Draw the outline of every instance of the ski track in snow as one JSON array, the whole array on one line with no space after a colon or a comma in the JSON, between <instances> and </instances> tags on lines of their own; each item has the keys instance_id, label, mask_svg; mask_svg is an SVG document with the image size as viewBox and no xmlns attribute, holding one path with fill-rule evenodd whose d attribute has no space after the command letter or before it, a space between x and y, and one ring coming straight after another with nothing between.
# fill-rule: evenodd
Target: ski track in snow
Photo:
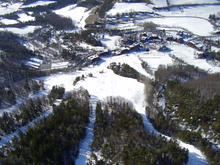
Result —
<instances>
[{"instance_id":1,"label":"ski track in snow","mask_svg":"<svg viewBox=\"0 0 220 165\"><path fill-rule=\"evenodd\" d=\"M95 120L96 118L95 111L96 107L96 103L100 100L97 97L92 95L90 99L90 102L92 106L90 117L90 122L86 129L86 136L83 140L80 145L79 155L75 162L75 164L77 164L81 165L86 164L87 159L88 159L90 154L91 154L90 150L90 146L92 143L94 135L93 133Z\"/></svg>"}]
</instances>

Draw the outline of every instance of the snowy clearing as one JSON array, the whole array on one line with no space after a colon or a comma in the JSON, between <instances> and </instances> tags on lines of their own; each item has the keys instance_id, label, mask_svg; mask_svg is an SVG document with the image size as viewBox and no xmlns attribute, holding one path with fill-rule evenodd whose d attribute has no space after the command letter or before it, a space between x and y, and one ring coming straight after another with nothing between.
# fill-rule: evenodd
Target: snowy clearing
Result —
<instances>
[{"instance_id":1,"label":"snowy clearing","mask_svg":"<svg viewBox=\"0 0 220 165\"><path fill-rule=\"evenodd\" d=\"M144 53L137 53L137 54L141 59L149 64L150 68L152 71L156 71L159 65L171 65L173 64L173 60L168 54L168 53L159 52L155 50L152 50L152 51Z\"/></svg>"},{"instance_id":2,"label":"snowy clearing","mask_svg":"<svg viewBox=\"0 0 220 165\"><path fill-rule=\"evenodd\" d=\"M26 26L22 28L9 27L5 28L0 28L0 31L9 31L15 33L15 34L24 35L32 32L36 29L40 28L42 26Z\"/></svg>"},{"instance_id":3,"label":"snowy clearing","mask_svg":"<svg viewBox=\"0 0 220 165\"><path fill-rule=\"evenodd\" d=\"M18 23L18 21L11 19L1 19L0 22L6 25L14 24Z\"/></svg>"},{"instance_id":4,"label":"snowy clearing","mask_svg":"<svg viewBox=\"0 0 220 165\"><path fill-rule=\"evenodd\" d=\"M180 27L189 31L193 33L194 34L202 36L210 36L214 32L214 28L212 24L206 20L201 18L183 17L166 17L162 18L150 18L145 20L137 21L142 23L147 22L153 22L161 26L170 27Z\"/></svg>"},{"instance_id":5,"label":"snowy clearing","mask_svg":"<svg viewBox=\"0 0 220 165\"><path fill-rule=\"evenodd\" d=\"M157 13L163 16L193 16L200 17L208 19L210 14L215 14L219 12L220 10L220 5L200 5L202 6L197 6L181 7L182 8L177 7L173 7L169 8L169 10L164 9L158 10L156 10L156 14Z\"/></svg>"},{"instance_id":6,"label":"snowy clearing","mask_svg":"<svg viewBox=\"0 0 220 165\"><path fill-rule=\"evenodd\" d=\"M167 7L168 5L167 6L167 1L165 0L151 0L155 6L156 7Z\"/></svg>"},{"instance_id":7,"label":"snowy clearing","mask_svg":"<svg viewBox=\"0 0 220 165\"><path fill-rule=\"evenodd\" d=\"M8 3L1 3L0 6L0 15L2 15L6 14L11 13L18 10L22 5L22 3L16 3L12 4Z\"/></svg>"},{"instance_id":8,"label":"snowy clearing","mask_svg":"<svg viewBox=\"0 0 220 165\"><path fill-rule=\"evenodd\" d=\"M30 16L24 13L21 13L17 15L21 18L17 19L22 22L33 21L35 20L35 17Z\"/></svg>"},{"instance_id":9,"label":"snowy clearing","mask_svg":"<svg viewBox=\"0 0 220 165\"><path fill-rule=\"evenodd\" d=\"M47 5L51 3L55 3L57 1L48 1L44 0L46 1L37 1L33 3L21 6L23 7L21 8L31 7L42 6Z\"/></svg>"},{"instance_id":10,"label":"snowy clearing","mask_svg":"<svg viewBox=\"0 0 220 165\"><path fill-rule=\"evenodd\" d=\"M147 6L146 3L115 3L115 5L105 14L108 15L116 15L118 13L123 13L138 12L153 12L153 9Z\"/></svg>"},{"instance_id":11,"label":"snowy clearing","mask_svg":"<svg viewBox=\"0 0 220 165\"><path fill-rule=\"evenodd\" d=\"M219 0L168 0L169 4L172 5L179 5L188 4L186 5L191 4L208 4L219 3Z\"/></svg>"},{"instance_id":12,"label":"snowy clearing","mask_svg":"<svg viewBox=\"0 0 220 165\"><path fill-rule=\"evenodd\" d=\"M109 35L105 36L102 40L101 38L101 41L104 47L105 46L109 48L107 49L113 50L120 47L119 42L119 40L122 38L119 36L110 36Z\"/></svg>"},{"instance_id":13,"label":"snowy clearing","mask_svg":"<svg viewBox=\"0 0 220 165\"><path fill-rule=\"evenodd\" d=\"M195 49L192 48L185 45L182 45L174 43L169 46L172 49L171 54L172 54L177 57L181 59L187 63L191 65L197 66L198 67L207 71L209 70L210 73L213 73L220 72L220 66L216 66L212 65L205 59L195 59L194 56Z\"/></svg>"},{"instance_id":14,"label":"snowy clearing","mask_svg":"<svg viewBox=\"0 0 220 165\"><path fill-rule=\"evenodd\" d=\"M85 24L85 20L89 15L89 14L92 10L92 9L88 11L87 12L87 8L83 7L76 7L76 5L70 5L65 7L54 11L55 13L72 19L73 21L73 25L74 23L77 27L82 28L84 28Z\"/></svg>"}]
</instances>

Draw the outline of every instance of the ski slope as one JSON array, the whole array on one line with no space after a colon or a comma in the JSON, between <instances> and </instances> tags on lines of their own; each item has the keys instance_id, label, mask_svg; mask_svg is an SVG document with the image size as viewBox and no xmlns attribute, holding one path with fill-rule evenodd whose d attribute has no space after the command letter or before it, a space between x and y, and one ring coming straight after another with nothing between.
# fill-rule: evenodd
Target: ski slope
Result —
<instances>
[{"instance_id":1,"label":"ski slope","mask_svg":"<svg viewBox=\"0 0 220 165\"><path fill-rule=\"evenodd\" d=\"M76 161L76 165L81 165L86 164L86 160L90 155L90 145L93 139L92 131L94 127L94 123L95 117L94 113L95 105L97 101L104 100L108 96L120 96L132 102L137 112L141 114L143 118L144 124L146 129L153 131L159 134L153 127L146 117L145 112L145 107L147 104L145 101L144 88L144 84L139 82L134 79L122 77L117 75L113 73L113 71L107 68L112 62L121 63L126 63L128 64L139 72L147 76L149 76L141 66L141 59L146 60L152 69L156 70L160 64L167 65L172 65L172 58L166 53L162 53L155 51L153 51L148 53L144 52L126 54L118 56L114 56L102 59L102 62L98 64L100 65L94 66L91 65L81 70L71 73L62 73L46 77L41 78L44 82L46 90L41 92L49 92L54 85L61 85L68 91L82 87L88 90L91 96L91 101L93 109L92 115L90 119L91 123L87 128L87 134L86 138L82 141L80 149L79 157ZM208 164L202 152L191 145L186 144L179 141L180 146L184 147L189 149L189 160L188 165L192 165L196 164L200 165L204 165ZM180 52L186 56L189 54L190 50L185 48L184 45L173 45L172 49L175 51ZM112 46L112 44L120 38L114 37L114 38L106 35L104 39L107 48ZM3 146L5 141L10 141L12 137L17 135L17 132L4 137L0 142ZM77 76L81 76L84 75L85 79L80 81L73 87L73 82ZM195 61L195 65L197 62L198 66L202 61ZM93 77L87 76L92 72ZM216 69L216 71L220 72L220 68Z\"/></svg>"},{"instance_id":2,"label":"ski slope","mask_svg":"<svg viewBox=\"0 0 220 165\"><path fill-rule=\"evenodd\" d=\"M48 77L44 79L46 88L51 88L55 85L61 85L65 87L67 91L71 90L74 88L78 88L82 87L88 90L93 100L92 102L93 106L97 101L103 100L108 96L120 96L125 98L132 102L134 106L138 113L142 115L143 119L146 129L157 132L159 134L153 127L146 117L145 112L145 107L146 105L144 91L144 84L141 83L134 79L122 77L114 74L112 70L106 68L112 62L123 62L127 63L133 67L134 63L136 64L136 68L140 72L142 72L141 66L141 61L138 62L138 56L135 54L128 54L130 55L125 55L108 58L104 59L104 62L99 65L95 67L91 66L75 73L69 74L60 74ZM86 159L89 158L90 150L89 145L91 144L93 136L92 137L91 130L93 130L93 125L95 124L91 123L87 129L90 130L90 132L86 138L87 139L82 142L80 150L79 157L76 161L76 164L79 165L86 164ZM184 147L189 149L189 160L188 164L191 165L197 164L202 165L206 165L208 164L203 154L197 149L191 145L186 144L179 141L180 146ZM76 76L80 76L83 75L87 78L80 81L74 87L72 84ZM89 74L89 73L93 73L93 77L85 76ZM93 114L92 122L96 119L94 118ZM136 58L136 62L132 61Z\"/></svg>"}]
</instances>

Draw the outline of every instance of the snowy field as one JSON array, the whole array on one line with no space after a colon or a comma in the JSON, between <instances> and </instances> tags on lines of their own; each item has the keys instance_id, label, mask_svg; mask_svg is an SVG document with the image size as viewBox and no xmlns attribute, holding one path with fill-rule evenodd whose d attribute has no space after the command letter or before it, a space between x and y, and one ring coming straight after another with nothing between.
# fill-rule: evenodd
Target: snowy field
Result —
<instances>
[{"instance_id":1,"label":"snowy field","mask_svg":"<svg viewBox=\"0 0 220 165\"><path fill-rule=\"evenodd\" d=\"M34 21L35 19L35 17L28 15L24 13L19 13L21 14L16 14L20 17L16 20L12 19L8 19L4 18L5 19L0 19L0 22L3 24L7 25L19 23L19 20L21 22Z\"/></svg>"},{"instance_id":2,"label":"snowy field","mask_svg":"<svg viewBox=\"0 0 220 165\"><path fill-rule=\"evenodd\" d=\"M11 13L18 10L22 5L22 3L16 3L12 4L8 3L1 3L0 1L0 15L2 15L6 14Z\"/></svg>"},{"instance_id":3,"label":"snowy field","mask_svg":"<svg viewBox=\"0 0 220 165\"><path fill-rule=\"evenodd\" d=\"M11 19L1 19L0 22L3 24L7 25L14 24L18 23L18 21Z\"/></svg>"},{"instance_id":4,"label":"snowy field","mask_svg":"<svg viewBox=\"0 0 220 165\"><path fill-rule=\"evenodd\" d=\"M208 36L212 35L212 34L215 30L212 24L206 20L205 19L188 17L166 17L164 18L150 18L145 20L137 21L138 22L143 22L141 23L148 22L153 22L161 26L168 27L180 27L189 31L196 35L203 36Z\"/></svg>"},{"instance_id":5,"label":"snowy field","mask_svg":"<svg viewBox=\"0 0 220 165\"><path fill-rule=\"evenodd\" d=\"M156 7L167 7L168 5L167 6L167 1L165 0L151 0L155 6Z\"/></svg>"},{"instance_id":6,"label":"snowy field","mask_svg":"<svg viewBox=\"0 0 220 165\"><path fill-rule=\"evenodd\" d=\"M172 54L181 59L187 63L191 65L197 66L199 68L203 69L207 71L208 71L209 69L210 73L215 73L220 72L220 66L214 66L208 63L209 62L205 59L195 59L194 56L195 49L192 48L185 45L182 45L174 43L173 44L169 46L172 50L171 53Z\"/></svg>"},{"instance_id":7,"label":"snowy field","mask_svg":"<svg viewBox=\"0 0 220 165\"><path fill-rule=\"evenodd\" d=\"M146 3L116 3L111 10L110 10L105 14L108 15L115 15L119 13L119 14L124 13L128 13L136 11L137 12L153 12L153 9L146 5Z\"/></svg>"},{"instance_id":8,"label":"snowy field","mask_svg":"<svg viewBox=\"0 0 220 165\"><path fill-rule=\"evenodd\" d=\"M158 10L156 10L156 14L157 13L163 16L185 16L200 17L208 19L210 14L217 14L220 10L220 5L199 5L201 6L196 6L180 7L182 8L177 7L173 7L169 8L169 10L164 9Z\"/></svg>"},{"instance_id":9,"label":"snowy field","mask_svg":"<svg viewBox=\"0 0 220 165\"><path fill-rule=\"evenodd\" d=\"M180 5L184 4L188 5L193 4L211 4L218 3L219 5L219 1L217 0L151 0L155 6L156 7L167 7L169 5ZM168 5L167 3L168 1Z\"/></svg>"},{"instance_id":10,"label":"snowy field","mask_svg":"<svg viewBox=\"0 0 220 165\"><path fill-rule=\"evenodd\" d=\"M219 0L168 0L169 4L172 5L179 5L188 4L186 5L191 4L208 4L219 3Z\"/></svg>"},{"instance_id":11,"label":"snowy field","mask_svg":"<svg viewBox=\"0 0 220 165\"><path fill-rule=\"evenodd\" d=\"M85 20L89 15L89 14L92 10L92 9L88 11L87 12L87 8L83 7L78 7L74 4L75 5L71 5L54 11L55 13L72 19L73 21L73 25L74 23L77 27L82 28L84 28L85 24Z\"/></svg>"},{"instance_id":12,"label":"snowy field","mask_svg":"<svg viewBox=\"0 0 220 165\"><path fill-rule=\"evenodd\" d=\"M20 13L22 14L18 14L19 18L18 20L22 22L32 21L35 20L35 17L33 17L29 15L28 15L25 13Z\"/></svg>"},{"instance_id":13,"label":"snowy field","mask_svg":"<svg viewBox=\"0 0 220 165\"><path fill-rule=\"evenodd\" d=\"M32 32L36 29L40 28L42 26L26 26L22 28L9 27L5 28L0 28L0 31L9 31L15 33L15 34L24 35Z\"/></svg>"},{"instance_id":14,"label":"snowy field","mask_svg":"<svg viewBox=\"0 0 220 165\"><path fill-rule=\"evenodd\" d=\"M33 3L25 5L22 6L22 8L30 7L41 6L47 5L51 3L55 3L57 1L51 1L43 0L41 1L37 1Z\"/></svg>"},{"instance_id":15,"label":"snowy field","mask_svg":"<svg viewBox=\"0 0 220 165\"><path fill-rule=\"evenodd\" d=\"M106 35L104 39L101 39L101 41L103 45L103 46L108 47L109 50L115 50L115 49L120 47L119 43L121 42L119 42L121 38L120 36L112 36Z\"/></svg>"}]
</instances>

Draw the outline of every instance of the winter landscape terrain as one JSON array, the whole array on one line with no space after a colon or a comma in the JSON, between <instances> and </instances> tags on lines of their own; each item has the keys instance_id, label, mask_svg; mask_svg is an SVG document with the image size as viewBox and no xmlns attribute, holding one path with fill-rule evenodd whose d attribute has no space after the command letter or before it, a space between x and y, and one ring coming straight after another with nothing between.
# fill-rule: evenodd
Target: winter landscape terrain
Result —
<instances>
[{"instance_id":1,"label":"winter landscape terrain","mask_svg":"<svg viewBox=\"0 0 220 165\"><path fill-rule=\"evenodd\" d=\"M1 65L0 104L0 141L1 155L0 164L34 164L35 159L42 160L41 164L53 164L54 162L38 158L33 158L21 154L13 155L13 151L22 154L22 141L20 148L15 145L16 140L34 132L31 128L36 129L41 126L36 124L42 123L56 113L56 108L68 102L66 99L71 91L85 89L89 94L90 109L89 122L85 128L83 135L77 144L76 155L70 156L73 164L81 165L86 164L126 164L121 158L107 158L104 154L104 148L94 149L93 143L96 139L97 112L96 111L98 103L106 101L109 96L116 97L121 97L131 102L137 113L142 117L145 130L153 133L156 138L163 137L168 141L174 140L181 149L188 149L188 162L181 160L181 164L195 165L218 164L220 159L219 155L220 147L220 121L219 100L216 101L216 108L211 115L210 120L206 119L208 126L201 124L203 117L199 116L198 122L191 122L198 114L191 113L182 117L177 108L181 109L181 102L172 102L167 91L169 82L177 80L182 84L199 79L204 76L218 75L220 71L220 0L159 0L130 2L126 1L115 1L107 0L90 2L86 1L79 2L69 1L63 3L59 1L46 1L29 0L25 1L0 1L0 20L1 50L0 61ZM157 114L163 114L168 123L178 123L177 129L181 127L180 131L163 131L157 124ZM138 73L138 78L118 74L114 69L123 64L127 65ZM176 70L172 75L164 74L167 78L167 82L157 75L163 74L163 68L187 68L187 66L196 68L186 72ZM188 131L199 136L188 140L182 138L181 131ZM205 102L218 97L219 93L217 89L211 98L201 99ZM66 90L61 97L57 96L58 90L52 95L55 88ZM62 155L63 164L68 164L68 155L65 151ZM39 112L27 112L37 110L38 100L42 101ZM111 5L103 14L98 15L105 6ZM207 84L206 89L212 91L211 85ZM151 86L155 89L149 92L145 92ZM203 143L207 148L202 148L199 142ZM204 103L205 109L209 109L208 104ZM152 84L147 86L146 79ZM27 162L23 161L23 157L28 158ZM36 108L31 111L31 104ZM216 89L220 86L217 80ZM203 102L199 108L203 109ZM151 161L144 164L153 164ZM206 92L202 89L198 92ZM76 152L70 149L70 153ZM16 158L13 162L10 158ZM176 164L167 162L164 164ZM60 124L59 129L64 126ZM68 126L68 131L72 126ZM160 164L159 159L156 164Z\"/></svg>"}]
</instances>

